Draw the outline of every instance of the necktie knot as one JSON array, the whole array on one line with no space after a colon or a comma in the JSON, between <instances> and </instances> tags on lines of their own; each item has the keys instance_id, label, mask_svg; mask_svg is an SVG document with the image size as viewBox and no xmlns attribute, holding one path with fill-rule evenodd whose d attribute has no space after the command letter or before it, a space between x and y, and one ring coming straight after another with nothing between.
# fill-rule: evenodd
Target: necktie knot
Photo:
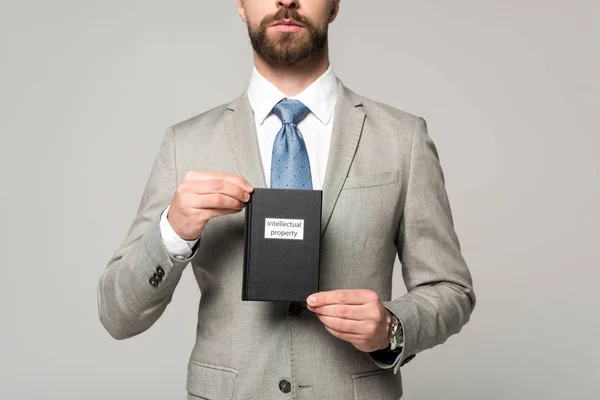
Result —
<instances>
[{"instance_id":1,"label":"necktie knot","mask_svg":"<svg viewBox=\"0 0 600 400\"><path fill-rule=\"evenodd\" d=\"M284 99L275 105L273 109L273 113L281 120L283 124L297 124L305 118L310 111L303 103L297 100L292 100Z\"/></svg>"},{"instance_id":2,"label":"necktie knot","mask_svg":"<svg viewBox=\"0 0 600 400\"><path fill-rule=\"evenodd\" d=\"M285 99L273 107L273 113L277 115L283 124L274 141L273 147L271 171L271 188L312 190L312 178L307 150L301 133L298 124L310 111L301 101Z\"/></svg>"}]
</instances>

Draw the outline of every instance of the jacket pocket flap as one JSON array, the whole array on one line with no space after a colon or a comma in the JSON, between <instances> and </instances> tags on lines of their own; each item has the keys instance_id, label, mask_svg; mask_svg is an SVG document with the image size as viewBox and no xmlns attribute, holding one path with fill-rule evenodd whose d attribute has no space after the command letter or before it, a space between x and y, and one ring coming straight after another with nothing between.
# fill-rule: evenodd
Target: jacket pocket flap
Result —
<instances>
[{"instance_id":1,"label":"jacket pocket flap","mask_svg":"<svg viewBox=\"0 0 600 400\"><path fill-rule=\"evenodd\" d=\"M374 399L383 400L394 400L400 398L402 394L402 384L400 375L394 375L393 369L381 370L355 374L351 376L354 386L354 392L355 400L370 400Z\"/></svg>"},{"instance_id":2,"label":"jacket pocket flap","mask_svg":"<svg viewBox=\"0 0 600 400\"><path fill-rule=\"evenodd\" d=\"M366 187L380 186L399 182L399 172L397 169L392 171L368 175L356 176L349 176L347 177L343 187L344 189L348 189Z\"/></svg>"},{"instance_id":3,"label":"jacket pocket flap","mask_svg":"<svg viewBox=\"0 0 600 400\"><path fill-rule=\"evenodd\" d=\"M191 360L188 365L187 391L191 394L198 397L213 400L232 400L237 371L230 368L217 366L198 362Z\"/></svg>"}]
</instances>

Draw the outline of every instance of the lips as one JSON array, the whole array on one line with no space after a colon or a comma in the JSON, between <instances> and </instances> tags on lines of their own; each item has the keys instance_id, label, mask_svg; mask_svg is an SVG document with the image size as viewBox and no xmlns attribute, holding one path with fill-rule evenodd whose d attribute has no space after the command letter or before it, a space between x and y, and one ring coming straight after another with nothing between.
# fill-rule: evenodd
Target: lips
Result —
<instances>
[{"instance_id":1,"label":"lips","mask_svg":"<svg viewBox=\"0 0 600 400\"><path fill-rule=\"evenodd\" d=\"M288 26L305 27L302 24L292 19L282 19L273 23L271 26Z\"/></svg>"}]
</instances>

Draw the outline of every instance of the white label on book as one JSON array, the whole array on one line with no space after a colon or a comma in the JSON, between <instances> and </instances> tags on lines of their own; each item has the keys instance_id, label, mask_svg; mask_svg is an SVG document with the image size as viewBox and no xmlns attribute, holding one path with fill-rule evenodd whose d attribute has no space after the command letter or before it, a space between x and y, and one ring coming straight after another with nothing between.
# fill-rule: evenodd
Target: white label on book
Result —
<instances>
[{"instance_id":1,"label":"white label on book","mask_svg":"<svg viewBox=\"0 0 600 400\"><path fill-rule=\"evenodd\" d=\"M288 219L266 218L265 221L265 239L278 239L299 240L303 240L304 228L304 220L300 219Z\"/></svg>"}]
</instances>

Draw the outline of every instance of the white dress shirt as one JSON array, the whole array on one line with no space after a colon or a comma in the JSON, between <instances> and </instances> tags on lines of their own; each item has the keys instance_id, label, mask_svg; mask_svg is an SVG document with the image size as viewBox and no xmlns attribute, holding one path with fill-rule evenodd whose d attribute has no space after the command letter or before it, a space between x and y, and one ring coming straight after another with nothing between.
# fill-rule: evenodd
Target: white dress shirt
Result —
<instances>
[{"instance_id":1,"label":"white dress shirt","mask_svg":"<svg viewBox=\"0 0 600 400\"><path fill-rule=\"evenodd\" d=\"M279 102L284 99L300 100L311 111L303 120L298 123L298 127L304 139L308 154L311 169L313 190L322 190L328 160L336 102L338 93L338 82L331 65L327 71L303 91L296 96L288 97L254 68L247 93L249 102L254 114L258 142L263 170L265 174L265 182L270 185L271 160L274 140L282 126L282 122L272 111L273 107ZM186 241L180 238L173 230L166 217L168 208L161 214L160 229L165 247L172 256L178 259L183 260L191 256L193 247L198 240Z\"/></svg>"}]
</instances>

